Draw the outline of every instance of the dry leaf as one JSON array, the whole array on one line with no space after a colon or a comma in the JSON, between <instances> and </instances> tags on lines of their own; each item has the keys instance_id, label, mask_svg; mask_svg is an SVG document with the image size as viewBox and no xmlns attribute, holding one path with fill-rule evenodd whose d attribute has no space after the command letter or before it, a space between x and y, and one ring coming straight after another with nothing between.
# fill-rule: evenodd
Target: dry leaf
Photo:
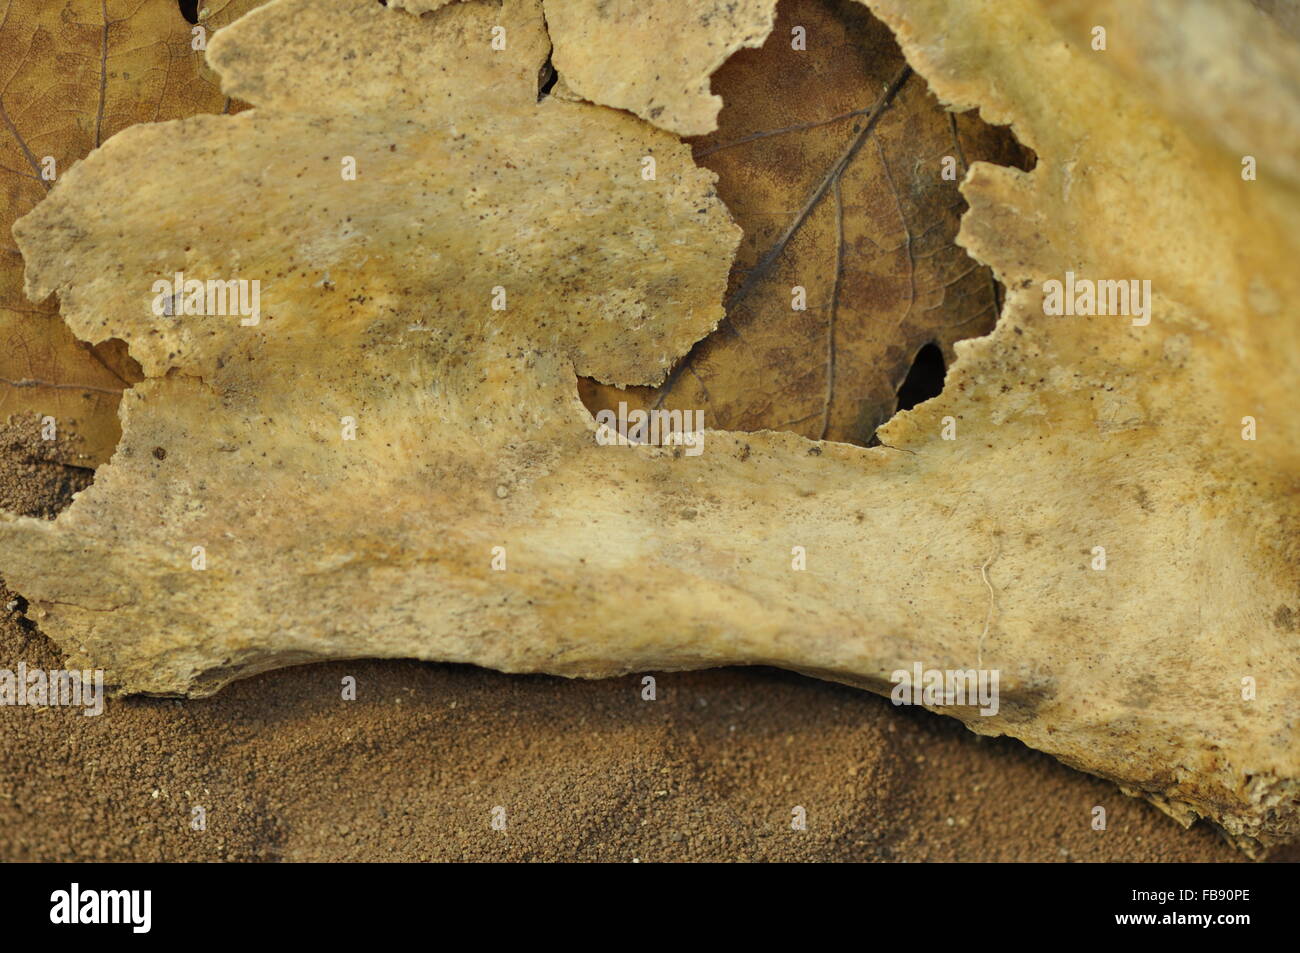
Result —
<instances>
[{"instance_id":1,"label":"dry leaf","mask_svg":"<svg viewBox=\"0 0 1300 953\"><path fill-rule=\"evenodd\" d=\"M716 322L736 232L683 145L625 114L566 102L512 103L513 90L449 97L435 83L441 32L457 3L389 34L382 7L350 23L332 56L378 56L397 106L330 111L333 63L317 63L321 95L295 95L295 107L128 130L80 165L17 229L34 295L58 289L70 326L83 336L127 339L149 377L125 399L122 449L54 523L0 516L0 563L77 665L98 661L124 690L202 694L261 669L331 656L411 656L581 676L733 663L778 665L888 693L899 669L999 671L999 710L935 705L983 734L1009 734L1159 803L1181 820L1210 816L1246 847L1300 833L1296 541L1297 424L1293 412L1300 351L1297 194L1282 175L1242 181L1240 159L1159 107L1032 0L877 0L873 5L942 102L1012 127L1040 158L1032 173L977 162L967 174L960 242L1010 289L1000 322L989 337L959 343L943 394L888 422L875 449L808 440L794 434L709 432L698 457L678 447L603 446L576 396L574 372L619 384L652 383ZM214 316L154 317L149 282L178 268L223 277L265 277L264 314L256 328ZM1150 319L1046 315L1044 283L1066 276L1151 280ZM226 74L272 76L296 48L258 30L256 14L223 35ZM208 220L166 213L176 183L209 168ZM147 161L169 132L180 146L164 175ZM348 186L335 177L346 146L361 172ZM1242 5L1236 23L1248 35L1264 22ZM508 310L489 309L493 286L509 289ZM659 178L641 178L640 160L653 153ZM357 440L342 439L340 418L356 418ZM1258 424L1258 440L1242 440L1245 417Z\"/></svg>"},{"instance_id":2,"label":"dry leaf","mask_svg":"<svg viewBox=\"0 0 1300 953\"><path fill-rule=\"evenodd\" d=\"M203 112L231 111L232 105L203 63L203 52L192 49L194 27L184 20L174 0L68 0L53 2L8 4L0 25L0 103L4 127L0 177L5 195L0 220L5 252L0 264L0 418L29 413L53 417L59 431L80 441L59 444L62 462L91 466L108 460L121 435L116 411L123 388L141 379L139 370L120 344L97 339L94 346L78 342L59 318L54 300L30 304L22 293L22 260L9 235L14 220L28 212L75 162L118 131L135 123L162 121ZM204 42L215 31L257 4L257 0L205 3ZM201 178L176 195L183 202Z\"/></svg>"},{"instance_id":3,"label":"dry leaf","mask_svg":"<svg viewBox=\"0 0 1300 953\"><path fill-rule=\"evenodd\" d=\"M974 262L954 243L964 205L957 183L974 160L1020 165L1024 157L1008 133L942 110L919 78L904 74L905 62L889 31L858 3L788 0L780 5L777 25L762 50L738 52L713 77L713 87L726 101L717 132L693 142L696 161L719 174L718 192L746 233L730 278L726 322L678 365L662 388L630 391L584 385L584 401L594 409L631 405L703 410L709 426L732 430L786 429L811 438L866 444L897 408L897 393L922 348L933 343L949 366L956 340L987 334L997 318L998 291L989 269ZM797 29L803 29L806 49L791 48Z\"/></svg>"}]
</instances>

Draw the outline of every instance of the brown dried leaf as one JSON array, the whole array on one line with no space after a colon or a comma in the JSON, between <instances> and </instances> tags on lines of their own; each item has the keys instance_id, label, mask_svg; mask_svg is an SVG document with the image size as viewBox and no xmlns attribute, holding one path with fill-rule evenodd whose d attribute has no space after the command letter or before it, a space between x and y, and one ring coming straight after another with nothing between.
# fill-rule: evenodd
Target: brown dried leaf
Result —
<instances>
[{"instance_id":1,"label":"brown dried leaf","mask_svg":"<svg viewBox=\"0 0 1300 953\"><path fill-rule=\"evenodd\" d=\"M141 379L139 369L120 345L99 339L93 347L76 340L59 318L55 301L29 304L22 291L22 260L9 235L13 222L33 208L49 189L47 158L52 159L55 182L77 161L121 129L137 123L162 121L205 112L234 111L235 104L222 94L200 51L192 50L192 25L186 22L174 0L64 0L60 2L17 2L6 5L0 24L0 183L3 193L0 226L4 252L0 264L0 417L32 413L54 417L60 432L81 438L67 445L64 462L91 466L107 460L121 436L116 410L123 388ZM258 4L259 0L208 1L202 25L208 39L216 30ZM176 202L183 202L198 181L177 193Z\"/></svg>"},{"instance_id":2,"label":"brown dried leaf","mask_svg":"<svg viewBox=\"0 0 1300 953\"><path fill-rule=\"evenodd\" d=\"M988 333L996 321L998 301L991 270L972 261L954 242L965 205L957 187L970 162L984 160L1020 166L1024 156L1008 132L944 111L919 77L904 75L905 62L891 33L858 3L786 0L779 5L777 25L762 49L737 53L713 76L713 87L726 101L717 132L693 141L696 160L719 175L718 192L746 233L730 278L726 321L679 364L662 388L625 391L583 383L584 401L594 409L631 405L704 410L709 426L732 430L790 430L811 438L866 444L896 409L898 391L922 346L935 343L950 366L955 341ZM795 287L804 289L807 310L793 310ZM792 49L795 28L803 29L807 50ZM942 175L946 158L955 177Z\"/></svg>"}]
</instances>

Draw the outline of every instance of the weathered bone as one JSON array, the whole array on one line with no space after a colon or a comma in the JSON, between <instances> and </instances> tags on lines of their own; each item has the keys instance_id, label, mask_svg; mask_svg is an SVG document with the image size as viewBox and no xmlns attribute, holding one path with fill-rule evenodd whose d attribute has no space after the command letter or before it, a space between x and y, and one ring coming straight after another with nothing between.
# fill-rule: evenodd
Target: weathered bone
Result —
<instances>
[{"instance_id":1,"label":"weathered bone","mask_svg":"<svg viewBox=\"0 0 1300 953\"><path fill-rule=\"evenodd\" d=\"M1282 841L1300 832L1297 518L1298 198L1259 155L1260 180L1242 181L1239 157L1186 129L1029 0L873 2L941 99L1014 128L1041 159L1032 173L975 164L961 239L1010 289L994 334L960 345L943 394L888 423L872 450L785 435L708 432L699 457L675 448L601 445L575 391L575 372L620 384L652 383L721 317L720 296L738 234L675 138L606 108L528 98L532 60L479 64L510 73L496 88L459 89L439 66L461 48L438 42L478 9L455 3L419 20L358 0L278 0L221 33L210 51L227 84L260 107L249 114L127 129L73 170L16 229L34 298L58 290L69 325L84 339L125 338L149 378L125 396L120 450L59 520L0 519L0 566L79 667L102 664L121 691L207 695L234 678L293 662L352 656L416 657L582 677L727 664L772 664L888 692L896 669L999 670L1001 703L992 717L972 706L941 708L983 734L1009 734L1157 802L1183 821L1209 815L1246 845ZM151 313L150 285L175 273L261 280L262 321ZM1069 272L1092 279L1150 279L1153 319L1043 315L1043 283ZM202 175L207 203L199 214L177 202L185 182ZM535 24L529 4L506 4L502 14ZM365 69L340 90L343 58ZM341 156L357 159L356 181L339 177ZM205 546L206 570L192 570L192 546ZM1255 418L1259 439L1242 440L1243 417ZM341 439L342 417L356 419L356 440Z\"/></svg>"}]
</instances>

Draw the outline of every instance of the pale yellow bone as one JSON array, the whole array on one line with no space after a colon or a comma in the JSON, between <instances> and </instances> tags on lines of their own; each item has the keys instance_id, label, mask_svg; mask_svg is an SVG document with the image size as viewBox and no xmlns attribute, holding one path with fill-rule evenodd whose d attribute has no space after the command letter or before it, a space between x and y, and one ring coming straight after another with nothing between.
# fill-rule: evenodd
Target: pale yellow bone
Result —
<instances>
[{"instance_id":1,"label":"pale yellow bone","mask_svg":"<svg viewBox=\"0 0 1300 953\"><path fill-rule=\"evenodd\" d=\"M671 448L600 446L574 388L574 372L621 384L653 382L715 323L737 232L683 145L626 114L569 102L528 100L530 57L510 69L516 84L467 92L439 85L438 58L416 56L457 4L420 19L373 7L339 25L331 56L314 61L263 28L275 16L308 32L328 25L320 0L280 0L220 34L212 56L255 112L127 130L83 162L16 229L34 297L58 290L69 325L84 339L125 338L149 377L123 399L123 444L92 486L56 521L0 520L0 567L77 665L103 665L123 691L206 694L239 676L289 663L350 656L415 657L581 676L726 664L774 664L887 692L895 669L999 669L1003 696L997 716L947 707L976 732L1010 735L1146 796L1184 820L1209 815L1246 845L1290 839L1299 830L1297 482L1297 193L1264 164L1260 181L1242 182L1238 156L1186 128L1028 0L878 0L871 7L896 30L908 58L944 101L1013 127L1040 158L1032 173L977 164L968 173L962 242L1009 287L1003 317L992 336L960 344L942 395L891 421L874 449L811 442L786 433L709 433L699 457ZM175 271L265 280L259 326L219 317L155 318L148 309L151 280ZM1044 316L1042 282L1064 274L1152 280L1153 320ZM334 96L339 55L354 48L403 70L364 73L375 85ZM205 204L186 204L184 183L202 172ZM340 155L359 160L355 183L338 178ZM490 310L492 287L508 289L508 310ZM207 570L191 570L191 546L206 546ZM1242 417L1257 419L1259 439L1241 440ZM340 439L343 416L357 419L357 440ZM792 548L806 548L807 570L792 569ZM1109 554L1105 571L1090 568L1095 546ZM644 157L656 158L657 179L642 178Z\"/></svg>"}]
</instances>

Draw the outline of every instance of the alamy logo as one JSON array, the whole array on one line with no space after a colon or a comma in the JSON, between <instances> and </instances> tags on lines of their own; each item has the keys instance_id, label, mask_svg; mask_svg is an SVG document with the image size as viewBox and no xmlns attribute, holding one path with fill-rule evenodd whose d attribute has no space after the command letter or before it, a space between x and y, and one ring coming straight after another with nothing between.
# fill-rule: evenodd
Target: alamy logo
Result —
<instances>
[{"instance_id":1,"label":"alamy logo","mask_svg":"<svg viewBox=\"0 0 1300 953\"><path fill-rule=\"evenodd\" d=\"M0 706L59 707L84 707L83 715L94 717L103 713L104 686L104 670L45 670L37 668L29 669L25 662L19 662L17 671L0 668Z\"/></svg>"},{"instance_id":2,"label":"alamy logo","mask_svg":"<svg viewBox=\"0 0 1300 953\"><path fill-rule=\"evenodd\" d=\"M912 670L895 670L889 679L896 684L890 696L894 705L955 706L979 705L981 716L995 716L1000 709L999 694L1000 671L979 669L953 670L923 669L921 662L915 662Z\"/></svg>"},{"instance_id":3,"label":"alamy logo","mask_svg":"<svg viewBox=\"0 0 1300 953\"><path fill-rule=\"evenodd\" d=\"M54 891L51 895L50 922L56 924L131 924L134 933L149 933L151 926L151 890L81 890L79 884L74 881L68 890Z\"/></svg>"},{"instance_id":4,"label":"alamy logo","mask_svg":"<svg viewBox=\"0 0 1300 953\"><path fill-rule=\"evenodd\" d=\"M187 279L183 272L176 272L171 280L159 279L152 284L153 297L152 310L155 316L202 315L241 315L241 326L254 326L260 323L260 280L224 279L210 279L205 281L193 278Z\"/></svg>"},{"instance_id":5,"label":"alamy logo","mask_svg":"<svg viewBox=\"0 0 1300 953\"><path fill-rule=\"evenodd\" d=\"M594 416L597 425L596 440L599 445L654 445L659 446L682 445L686 456L697 456L702 452L704 436L703 410L628 410L627 402L619 402L617 415L610 409L601 410Z\"/></svg>"},{"instance_id":6,"label":"alamy logo","mask_svg":"<svg viewBox=\"0 0 1300 953\"><path fill-rule=\"evenodd\" d=\"M1147 326L1151 319L1151 280L1108 280L1076 279L1074 273L1066 271L1064 283L1056 278L1043 282L1044 297L1043 313L1050 316L1075 315L1093 316L1122 315L1133 317L1132 326Z\"/></svg>"}]
</instances>

